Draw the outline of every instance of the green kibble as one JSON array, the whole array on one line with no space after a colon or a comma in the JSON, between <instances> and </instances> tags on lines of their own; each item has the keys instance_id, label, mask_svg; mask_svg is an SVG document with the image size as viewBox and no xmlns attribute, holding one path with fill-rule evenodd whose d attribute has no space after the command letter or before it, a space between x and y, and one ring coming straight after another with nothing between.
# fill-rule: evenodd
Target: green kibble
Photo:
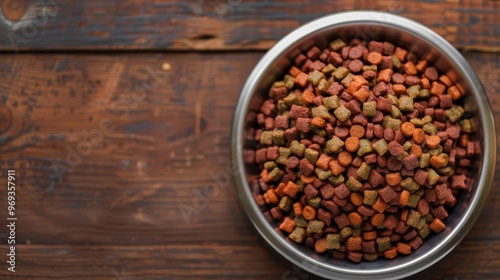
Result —
<instances>
[{"instance_id":1,"label":"green kibble","mask_svg":"<svg viewBox=\"0 0 500 280\"><path fill-rule=\"evenodd\" d=\"M339 176L331 176L327 179L329 183L336 187L340 185L345 182L345 179L343 175L341 174L337 175Z\"/></svg>"},{"instance_id":2,"label":"green kibble","mask_svg":"<svg viewBox=\"0 0 500 280\"><path fill-rule=\"evenodd\" d=\"M409 207L413 208L417 207L418 201L419 201L421 197L417 195L413 194L411 194L409 198L408 205Z\"/></svg>"},{"instance_id":3,"label":"green kibble","mask_svg":"<svg viewBox=\"0 0 500 280\"><path fill-rule=\"evenodd\" d=\"M394 105L392 105L391 108L390 113L392 118L398 119L402 117L402 112Z\"/></svg>"},{"instance_id":4,"label":"green kibble","mask_svg":"<svg viewBox=\"0 0 500 280\"><path fill-rule=\"evenodd\" d=\"M372 205L375 203L378 196L378 195L377 191L373 190L364 190L363 193L364 197L363 202L363 204L371 206Z\"/></svg>"},{"instance_id":5,"label":"green kibble","mask_svg":"<svg viewBox=\"0 0 500 280\"><path fill-rule=\"evenodd\" d=\"M341 140L341 139L334 135L332 138L325 143L325 153L337 153L341 152L344 145L344 141Z\"/></svg>"},{"instance_id":6,"label":"green kibble","mask_svg":"<svg viewBox=\"0 0 500 280\"><path fill-rule=\"evenodd\" d=\"M277 165L274 161L268 161L264 163L264 168L269 171L271 171L278 166Z\"/></svg>"},{"instance_id":7,"label":"green kibble","mask_svg":"<svg viewBox=\"0 0 500 280\"><path fill-rule=\"evenodd\" d=\"M296 216L295 216L294 220L297 227L306 228L309 222L309 221L302 216L300 215Z\"/></svg>"},{"instance_id":8,"label":"green kibble","mask_svg":"<svg viewBox=\"0 0 500 280\"><path fill-rule=\"evenodd\" d=\"M361 227L356 227L358 228L353 228L353 232L351 236L355 237L359 237L361 234Z\"/></svg>"},{"instance_id":9,"label":"green kibble","mask_svg":"<svg viewBox=\"0 0 500 280\"><path fill-rule=\"evenodd\" d=\"M362 162L362 163L358 169L357 172L357 176L362 179L364 180L368 180L369 175L371 171L371 167L367 164L364 162Z\"/></svg>"},{"instance_id":10,"label":"green kibble","mask_svg":"<svg viewBox=\"0 0 500 280\"><path fill-rule=\"evenodd\" d=\"M426 99L430 97L430 91L427 89L421 89L419 92L419 97L422 98Z\"/></svg>"},{"instance_id":11,"label":"green kibble","mask_svg":"<svg viewBox=\"0 0 500 280\"><path fill-rule=\"evenodd\" d=\"M420 218L416 228L418 229L416 230L421 230L424 226L426 223L425 217L424 216L420 216L422 217Z\"/></svg>"},{"instance_id":12,"label":"green kibble","mask_svg":"<svg viewBox=\"0 0 500 280\"><path fill-rule=\"evenodd\" d=\"M326 237L326 249L338 249L340 246L340 234L327 234Z\"/></svg>"},{"instance_id":13,"label":"green kibble","mask_svg":"<svg viewBox=\"0 0 500 280\"><path fill-rule=\"evenodd\" d=\"M399 107L399 100L397 96L391 94L391 95L386 96L391 100L391 104L397 107Z\"/></svg>"},{"instance_id":14,"label":"green kibble","mask_svg":"<svg viewBox=\"0 0 500 280\"><path fill-rule=\"evenodd\" d=\"M359 147L357 151L357 155L361 157L373 151L371 143L368 139L361 139L359 142Z\"/></svg>"},{"instance_id":15,"label":"green kibble","mask_svg":"<svg viewBox=\"0 0 500 280\"><path fill-rule=\"evenodd\" d=\"M353 229L349 226L347 226L343 228L340 232L340 237L344 239L348 238L349 237L353 234Z\"/></svg>"},{"instance_id":16,"label":"green kibble","mask_svg":"<svg viewBox=\"0 0 500 280\"><path fill-rule=\"evenodd\" d=\"M304 156L311 164L315 164L319 156L319 152L313 149L307 148L305 151L305 156Z\"/></svg>"},{"instance_id":17,"label":"green kibble","mask_svg":"<svg viewBox=\"0 0 500 280\"><path fill-rule=\"evenodd\" d=\"M397 56L393 55L392 58L393 68L396 68L397 69L401 67L401 65L400 61Z\"/></svg>"},{"instance_id":18,"label":"green kibble","mask_svg":"<svg viewBox=\"0 0 500 280\"><path fill-rule=\"evenodd\" d=\"M414 85L407 88L406 93L407 95L413 99L417 99L415 98L419 97L420 87L421 89L420 85Z\"/></svg>"},{"instance_id":19,"label":"green kibble","mask_svg":"<svg viewBox=\"0 0 500 280\"><path fill-rule=\"evenodd\" d=\"M271 181L278 182L284 175L285 174L284 171L283 171L277 167L276 167L268 175L271 180Z\"/></svg>"},{"instance_id":20,"label":"green kibble","mask_svg":"<svg viewBox=\"0 0 500 280\"><path fill-rule=\"evenodd\" d=\"M321 118L325 119L328 119L330 115L327 108L325 106L321 105L320 106L314 107L313 107L311 111L314 118L315 117Z\"/></svg>"},{"instance_id":21,"label":"green kibble","mask_svg":"<svg viewBox=\"0 0 500 280\"><path fill-rule=\"evenodd\" d=\"M306 232L303 228L299 227L295 227L295 228L291 234L290 233L289 238L293 241L297 243L302 243L306 234Z\"/></svg>"},{"instance_id":22,"label":"green kibble","mask_svg":"<svg viewBox=\"0 0 500 280\"><path fill-rule=\"evenodd\" d=\"M351 178L350 176L346 182L346 186L350 189L349 190L353 192L357 192L358 190L362 188L362 183L358 181L358 180L351 176Z\"/></svg>"},{"instance_id":23,"label":"green kibble","mask_svg":"<svg viewBox=\"0 0 500 280\"><path fill-rule=\"evenodd\" d=\"M270 146L273 145L273 139L271 131L262 131L261 135L260 142L262 145L266 145Z\"/></svg>"},{"instance_id":24,"label":"green kibble","mask_svg":"<svg viewBox=\"0 0 500 280\"><path fill-rule=\"evenodd\" d=\"M281 147L279 147L279 155L277 159L276 158L276 163L284 165L286 165L288 159L291 154L291 152L289 148Z\"/></svg>"},{"instance_id":25,"label":"green kibble","mask_svg":"<svg viewBox=\"0 0 500 280\"><path fill-rule=\"evenodd\" d=\"M383 237L381 238L377 238L376 241L378 252L383 252L390 248L391 248L391 246L390 237Z\"/></svg>"},{"instance_id":26,"label":"green kibble","mask_svg":"<svg viewBox=\"0 0 500 280\"><path fill-rule=\"evenodd\" d=\"M316 86L320 83L321 80L325 78L324 74L321 72L317 70L314 70L308 77L308 81L312 83L315 87Z\"/></svg>"},{"instance_id":27,"label":"green kibble","mask_svg":"<svg viewBox=\"0 0 500 280\"><path fill-rule=\"evenodd\" d=\"M426 214L424 217L427 224L428 222L428 224L432 222L434 219L433 215L430 213Z\"/></svg>"},{"instance_id":28,"label":"green kibble","mask_svg":"<svg viewBox=\"0 0 500 280\"><path fill-rule=\"evenodd\" d=\"M431 156L436 156L442 153L443 149L443 148L440 144L440 146L437 147L439 148L429 150L430 157Z\"/></svg>"},{"instance_id":29,"label":"green kibble","mask_svg":"<svg viewBox=\"0 0 500 280\"><path fill-rule=\"evenodd\" d=\"M432 123L428 123L423 126L423 128L424 132L429 135L435 135L437 133L437 129Z\"/></svg>"},{"instance_id":30,"label":"green kibble","mask_svg":"<svg viewBox=\"0 0 500 280\"><path fill-rule=\"evenodd\" d=\"M355 76L351 73L348 74L342 79L340 83L342 83L340 84L346 88L348 88L349 85L352 80L352 78Z\"/></svg>"},{"instance_id":31,"label":"green kibble","mask_svg":"<svg viewBox=\"0 0 500 280\"><path fill-rule=\"evenodd\" d=\"M392 117L386 116L385 116L382 121L382 125L384 128L390 128L393 130L399 130L402 122L401 121L400 119L390 118Z\"/></svg>"},{"instance_id":32,"label":"green kibble","mask_svg":"<svg viewBox=\"0 0 500 280\"><path fill-rule=\"evenodd\" d=\"M307 201L308 205L309 205L314 208L317 209L318 209L321 203L321 199L320 197L316 197L314 198L308 199Z\"/></svg>"},{"instance_id":33,"label":"green kibble","mask_svg":"<svg viewBox=\"0 0 500 280\"><path fill-rule=\"evenodd\" d=\"M406 95L402 95L399 99L399 109L402 111L407 111L412 112L414 109L413 102L413 98L410 98L412 97Z\"/></svg>"},{"instance_id":34,"label":"green kibble","mask_svg":"<svg viewBox=\"0 0 500 280\"><path fill-rule=\"evenodd\" d=\"M289 106L287 105L285 101L281 100L278 100L277 103L277 107L279 111L279 112L283 113L285 111L289 110Z\"/></svg>"},{"instance_id":35,"label":"green kibble","mask_svg":"<svg viewBox=\"0 0 500 280\"><path fill-rule=\"evenodd\" d=\"M445 163L444 162L444 166L447 166L448 164L449 159L449 155L445 153L441 153L437 156L439 157L443 159L444 159Z\"/></svg>"},{"instance_id":36,"label":"green kibble","mask_svg":"<svg viewBox=\"0 0 500 280\"><path fill-rule=\"evenodd\" d=\"M285 212L289 212L294 201L293 200L293 199L288 196L283 196L280 201L278 207Z\"/></svg>"},{"instance_id":37,"label":"green kibble","mask_svg":"<svg viewBox=\"0 0 500 280\"><path fill-rule=\"evenodd\" d=\"M461 131L467 133L471 133L473 131L470 119L464 119L460 121L459 124L461 128Z\"/></svg>"},{"instance_id":38,"label":"green kibble","mask_svg":"<svg viewBox=\"0 0 500 280\"><path fill-rule=\"evenodd\" d=\"M372 101L368 102L364 102L363 105L363 115L367 117L372 117L376 115L376 101Z\"/></svg>"},{"instance_id":39,"label":"green kibble","mask_svg":"<svg viewBox=\"0 0 500 280\"><path fill-rule=\"evenodd\" d=\"M285 79L285 87L290 90L291 89L292 89L295 84L294 77L290 75L286 75L284 81Z\"/></svg>"},{"instance_id":40,"label":"green kibble","mask_svg":"<svg viewBox=\"0 0 500 280\"><path fill-rule=\"evenodd\" d=\"M290 151L294 154L300 157L303 157L306 149L306 146L303 144L302 144L296 140L293 140L290 144Z\"/></svg>"},{"instance_id":41,"label":"green kibble","mask_svg":"<svg viewBox=\"0 0 500 280\"><path fill-rule=\"evenodd\" d=\"M377 72L378 70L378 69L377 65L364 65L362 69L363 71L364 72L369 71L373 71Z\"/></svg>"},{"instance_id":42,"label":"green kibble","mask_svg":"<svg viewBox=\"0 0 500 280\"><path fill-rule=\"evenodd\" d=\"M363 253L363 259L367 261L373 262L377 260L378 258L378 254L376 253Z\"/></svg>"},{"instance_id":43,"label":"green kibble","mask_svg":"<svg viewBox=\"0 0 500 280\"><path fill-rule=\"evenodd\" d=\"M335 70L332 74L333 77L337 80L341 80L347 76L350 73L348 69L342 66L341 66Z\"/></svg>"},{"instance_id":44,"label":"green kibble","mask_svg":"<svg viewBox=\"0 0 500 280\"><path fill-rule=\"evenodd\" d=\"M328 89L330 85L328 81L325 79L321 79L317 87L320 92L324 93Z\"/></svg>"},{"instance_id":45,"label":"green kibble","mask_svg":"<svg viewBox=\"0 0 500 280\"><path fill-rule=\"evenodd\" d=\"M450 176L454 175L455 171L454 167L450 166L446 166L437 170L438 174L444 175L446 176ZM446 164L448 163L447 161Z\"/></svg>"},{"instance_id":46,"label":"green kibble","mask_svg":"<svg viewBox=\"0 0 500 280\"><path fill-rule=\"evenodd\" d=\"M313 126L310 127L311 132L313 132L313 133L318 135L324 138L327 136L326 131L324 129L315 127Z\"/></svg>"},{"instance_id":47,"label":"green kibble","mask_svg":"<svg viewBox=\"0 0 500 280\"><path fill-rule=\"evenodd\" d=\"M432 122L432 117L427 115L425 116L421 119L423 124L424 125Z\"/></svg>"},{"instance_id":48,"label":"green kibble","mask_svg":"<svg viewBox=\"0 0 500 280\"><path fill-rule=\"evenodd\" d=\"M334 96L331 96L323 98L323 103L324 107L328 110L336 109L338 108L340 104L339 103L339 97L336 95L332 95Z\"/></svg>"},{"instance_id":49,"label":"green kibble","mask_svg":"<svg viewBox=\"0 0 500 280\"><path fill-rule=\"evenodd\" d=\"M437 172L433 169L432 168L428 170L429 174L429 175L427 180L430 186L431 185L435 185L438 181L440 177Z\"/></svg>"},{"instance_id":50,"label":"green kibble","mask_svg":"<svg viewBox=\"0 0 500 280\"><path fill-rule=\"evenodd\" d=\"M412 209L410 209L407 217L406 224L409 226L416 228L421 217L420 213L419 212Z\"/></svg>"},{"instance_id":51,"label":"green kibble","mask_svg":"<svg viewBox=\"0 0 500 280\"><path fill-rule=\"evenodd\" d=\"M430 234L431 232L429 226L426 224L424 224L422 228L418 231L418 235L423 239L427 238Z\"/></svg>"},{"instance_id":52,"label":"green kibble","mask_svg":"<svg viewBox=\"0 0 500 280\"><path fill-rule=\"evenodd\" d=\"M284 87L285 85L285 81L276 81L276 83L275 81L271 87L271 89L275 88ZM286 79L286 74L285 77Z\"/></svg>"},{"instance_id":53,"label":"green kibble","mask_svg":"<svg viewBox=\"0 0 500 280\"><path fill-rule=\"evenodd\" d=\"M476 112L477 110L477 105L473 98L470 96L466 96L463 103L463 107L465 111L466 112Z\"/></svg>"},{"instance_id":54,"label":"green kibble","mask_svg":"<svg viewBox=\"0 0 500 280\"><path fill-rule=\"evenodd\" d=\"M396 157L397 160L401 161L409 155L408 152L404 151L403 153L397 156Z\"/></svg>"},{"instance_id":55,"label":"green kibble","mask_svg":"<svg viewBox=\"0 0 500 280\"><path fill-rule=\"evenodd\" d=\"M406 152L407 151L411 148L412 145L413 144L408 141L407 141L403 144L403 148Z\"/></svg>"},{"instance_id":56,"label":"green kibble","mask_svg":"<svg viewBox=\"0 0 500 280\"><path fill-rule=\"evenodd\" d=\"M283 100L288 106L290 106L294 104L296 104L296 102L297 102L299 98L298 98L297 94L293 93L290 93L290 94L286 96Z\"/></svg>"},{"instance_id":57,"label":"green kibble","mask_svg":"<svg viewBox=\"0 0 500 280\"><path fill-rule=\"evenodd\" d=\"M465 111L464 108L456 105L453 105L451 109L445 110L445 115L451 122L455 122L459 120L461 118Z\"/></svg>"},{"instance_id":58,"label":"green kibble","mask_svg":"<svg viewBox=\"0 0 500 280\"><path fill-rule=\"evenodd\" d=\"M274 145L280 146L284 146L286 143L286 139L284 130L278 129L276 129L271 132Z\"/></svg>"},{"instance_id":59,"label":"green kibble","mask_svg":"<svg viewBox=\"0 0 500 280\"><path fill-rule=\"evenodd\" d=\"M315 170L315 172L319 179L324 180L328 179L328 177L332 176L332 173L330 169L326 170L326 171L321 168L317 167Z\"/></svg>"},{"instance_id":60,"label":"green kibble","mask_svg":"<svg viewBox=\"0 0 500 280\"><path fill-rule=\"evenodd\" d=\"M334 51L336 52L340 50L344 47L346 46L345 41L344 43L341 39L337 39L333 41L330 44L330 48Z\"/></svg>"},{"instance_id":61,"label":"green kibble","mask_svg":"<svg viewBox=\"0 0 500 280\"><path fill-rule=\"evenodd\" d=\"M331 64L329 64L325 66L321 71L323 74L327 75L331 73L336 70L336 67Z\"/></svg>"},{"instance_id":62,"label":"green kibble","mask_svg":"<svg viewBox=\"0 0 500 280\"><path fill-rule=\"evenodd\" d=\"M417 191L419 189L419 185L410 177L406 178L407 179L402 180L400 184L402 188L411 192Z\"/></svg>"},{"instance_id":63,"label":"green kibble","mask_svg":"<svg viewBox=\"0 0 500 280\"><path fill-rule=\"evenodd\" d=\"M374 143L372 145L373 150L374 150L381 156L383 156L388 150L388 144L385 139L382 138Z\"/></svg>"},{"instance_id":64,"label":"green kibble","mask_svg":"<svg viewBox=\"0 0 500 280\"><path fill-rule=\"evenodd\" d=\"M414 118L410 119L410 122L416 127L423 127L424 123L421 119L417 118Z\"/></svg>"},{"instance_id":65,"label":"green kibble","mask_svg":"<svg viewBox=\"0 0 500 280\"><path fill-rule=\"evenodd\" d=\"M351 111L343 105L340 105L336 110L335 108L334 114L336 117L336 118L342 122L343 122L347 121L350 117L351 115Z\"/></svg>"},{"instance_id":66,"label":"green kibble","mask_svg":"<svg viewBox=\"0 0 500 280\"><path fill-rule=\"evenodd\" d=\"M307 233L323 233L324 222L316 220L311 220L313 221L310 221L307 227Z\"/></svg>"}]
</instances>

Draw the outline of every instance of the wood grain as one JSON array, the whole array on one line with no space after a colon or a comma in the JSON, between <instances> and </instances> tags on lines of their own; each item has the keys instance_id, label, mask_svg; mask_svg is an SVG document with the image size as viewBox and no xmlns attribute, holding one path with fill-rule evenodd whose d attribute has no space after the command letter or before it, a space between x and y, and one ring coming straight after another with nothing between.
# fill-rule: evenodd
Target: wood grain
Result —
<instances>
[{"instance_id":1,"label":"wood grain","mask_svg":"<svg viewBox=\"0 0 500 280\"><path fill-rule=\"evenodd\" d=\"M500 44L500 2L492 0L459 0L455 1L437 0L391 0L369 1L362 0L316 1L312 2L299 0L289 1L223 0L201 0L185 1L157 0L146 3L138 0L112 1L91 0L87 1L65 0L53 0L42 6L38 0L25 0L27 6L24 10L18 5L5 5L4 13L0 15L0 50L9 52L31 50L224 50L264 50L270 48L275 42L300 25L322 16L338 12L352 10L372 10L383 11L402 15L424 24L444 37L457 47L479 47L498 48ZM12 21L8 19L17 18L21 11L25 11L20 21Z\"/></svg>"},{"instance_id":2,"label":"wood grain","mask_svg":"<svg viewBox=\"0 0 500 280\"><path fill-rule=\"evenodd\" d=\"M5 245L0 245L0 275L2 279L214 279L242 278L247 279L294 279L293 266L278 255L259 237L240 206L235 189L228 172L231 118L242 84L263 53L177 54L144 53L140 54L92 55L88 54L36 54L0 55L0 119L7 124L0 127L1 177L10 168L16 168L20 186L17 190L19 219L17 233L19 270L15 277L5 270ZM458 248L442 261L412 279L497 279L500 256L500 227L495 221L500 219L500 164L497 164L497 173L486 207L475 226ZM500 54L472 53L465 54L487 88L497 125L500 121ZM104 136L79 163L71 166L73 152L83 147L86 142L83 130L92 131L101 130ZM183 207L198 207L199 211L185 220L179 209ZM110 120L114 128L107 133L99 126L103 120ZM69 168L59 179L53 168L55 164ZM151 86L142 101L140 88L146 83ZM208 201L201 200L199 192L209 191ZM5 197L5 189L0 187L0 197ZM5 212L0 210L0 220L5 220ZM1 199L0 209L4 209L6 203ZM171 71L160 70L169 66Z\"/></svg>"}]
</instances>

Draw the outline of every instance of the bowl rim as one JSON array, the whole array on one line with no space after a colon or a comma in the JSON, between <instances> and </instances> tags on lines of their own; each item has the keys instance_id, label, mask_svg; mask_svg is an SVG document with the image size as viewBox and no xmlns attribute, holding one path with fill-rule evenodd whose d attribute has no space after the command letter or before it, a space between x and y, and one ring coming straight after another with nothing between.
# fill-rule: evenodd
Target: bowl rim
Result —
<instances>
[{"instance_id":1,"label":"bowl rim","mask_svg":"<svg viewBox=\"0 0 500 280\"><path fill-rule=\"evenodd\" d=\"M327 278L358 279L380 277L387 279L407 277L423 270L439 261L457 246L471 228L479 216L484 206L493 178L496 159L496 136L493 115L486 93L479 79L468 62L453 46L435 32L415 21L396 15L383 12L361 11L334 13L304 24L287 35L272 47L261 59L253 69L243 87L234 115L231 134L231 153L233 168L233 174L237 187L240 200L252 223L262 237L281 255L297 266L311 273ZM290 246L283 237L277 234L272 226L264 217L253 197L245 175L242 151L244 124L250 101L262 76L275 61L281 56L283 52L313 33L318 32L325 28L329 28L347 24L376 24L387 25L404 30L427 41L437 49L440 55L445 55L456 68L465 82L469 85L471 93L480 107L479 114L483 131L483 154L482 167L476 189L463 217L451 231L448 237L427 252L418 257L394 266L376 269L353 269L327 264L308 255Z\"/></svg>"}]
</instances>

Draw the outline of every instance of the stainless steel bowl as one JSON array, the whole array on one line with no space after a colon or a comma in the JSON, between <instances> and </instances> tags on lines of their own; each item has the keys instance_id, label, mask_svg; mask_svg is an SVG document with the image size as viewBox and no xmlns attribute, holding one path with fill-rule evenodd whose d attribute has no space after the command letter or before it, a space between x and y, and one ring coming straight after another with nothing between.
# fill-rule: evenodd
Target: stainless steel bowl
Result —
<instances>
[{"instance_id":1,"label":"stainless steel bowl","mask_svg":"<svg viewBox=\"0 0 500 280\"><path fill-rule=\"evenodd\" d=\"M265 240L277 251L292 263L314 274L331 279L390 279L407 277L427 268L444 257L463 239L478 217L485 203L494 172L496 150L495 127L491 109L485 92L479 80L469 64L456 49L436 33L416 22L391 14L375 12L346 12L323 17L306 24L290 33L269 50L252 71L244 86L235 112L232 130L232 155L234 175L241 201L253 224ZM286 239L284 235L264 218L262 209L255 203L248 180L257 174L254 166L244 166L243 153L246 143L246 133L251 123L252 114L257 111L264 100L269 88L273 81L283 76L287 68L291 66L294 57L314 45L325 48L332 39L340 37L346 41L354 37L389 41L401 46L433 63L436 68L464 87L468 94L469 101L476 107L476 116L480 124L478 132L474 135L482 148L480 155L476 156L471 172L472 178L446 221L447 228L444 232L429 236L421 247L410 255L392 260L381 260L356 264L317 254L302 245L298 245Z\"/></svg>"}]
</instances>

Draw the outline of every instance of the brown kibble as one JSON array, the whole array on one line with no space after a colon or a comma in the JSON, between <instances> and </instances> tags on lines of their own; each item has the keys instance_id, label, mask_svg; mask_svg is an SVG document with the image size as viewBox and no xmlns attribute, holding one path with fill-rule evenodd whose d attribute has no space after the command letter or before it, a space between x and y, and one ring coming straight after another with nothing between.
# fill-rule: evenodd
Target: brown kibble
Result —
<instances>
[{"instance_id":1,"label":"brown kibble","mask_svg":"<svg viewBox=\"0 0 500 280\"><path fill-rule=\"evenodd\" d=\"M348 218L350 222L352 227L356 228L360 226L361 226L362 222L362 218L360 214L356 212L351 212L348 216Z\"/></svg>"},{"instance_id":2,"label":"brown kibble","mask_svg":"<svg viewBox=\"0 0 500 280\"><path fill-rule=\"evenodd\" d=\"M302 216L306 219L310 221L313 220L316 216L316 210L312 207L308 205L304 207L302 211Z\"/></svg>"},{"instance_id":3,"label":"brown kibble","mask_svg":"<svg viewBox=\"0 0 500 280\"><path fill-rule=\"evenodd\" d=\"M397 251L402 254L405 255L409 255L411 252L411 246L405 243L399 242L397 244Z\"/></svg>"},{"instance_id":4,"label":"brown kibble","mask_svg":"<svg viewBox=\"0 0 500 280\"><path fill-rule=\"evenodd\" d=\"M438 136L434 135L430 135L426 140L426 146L430 149L434 149L438 148L441 141L441 140Z\"/></svg>"},{"instance_id":5,"label":"brown kibble","mask_svg":"<svg viewBox=\"0 0 500 280\"><path fill-rule=\"evenodd\" d=\"M355 137L359 139L363 138L365 134L365 128L360 125L352 125L349 131L349 135L353 137Z\"/></svg>"},{"instance_id":6,"label":"brown kibble","mask_svg":"<svg viewBox=\"0 0 500 280\"><path fill-rule=\"evenodd\" d=\"M413 135L415 128L415 126L410 122L404 122L401 126L401 132L407 137L409 137Z\"/></svg>"},{"instance_id":7,"label":"brown kibble","mask_svg":"<svg viewBox=\"0 0 500 280\"><path fill-rule=\"evenodd\" d=\"M353 159L352 154L346 151L343 151L339 153L338 156L337 161L338 159L339 164L345 167L349 166L351 163Z\"/></svg>"},{"instance_id":8,"label":"brown kibble","mask_svg":"<svg viewBox=\"0 0 500 280\"><path fill-rule=\"evenodd\" d=\"M422 143L425 139L425 132L420 128L416 128L413 133L412 138L414 142L418 144Z\"/></svg>"},{"instance_id":9,"label":"brown kibble","mask_svg":"<svg viewBox=\"0 0 500 280\"><path fill-rule=\"evenodd\" d=\"M382 62L382 54L378 52L372 52L368 54L367 59L368 62L374 65L380 65Z\"/></svg>"}]
</instances>

